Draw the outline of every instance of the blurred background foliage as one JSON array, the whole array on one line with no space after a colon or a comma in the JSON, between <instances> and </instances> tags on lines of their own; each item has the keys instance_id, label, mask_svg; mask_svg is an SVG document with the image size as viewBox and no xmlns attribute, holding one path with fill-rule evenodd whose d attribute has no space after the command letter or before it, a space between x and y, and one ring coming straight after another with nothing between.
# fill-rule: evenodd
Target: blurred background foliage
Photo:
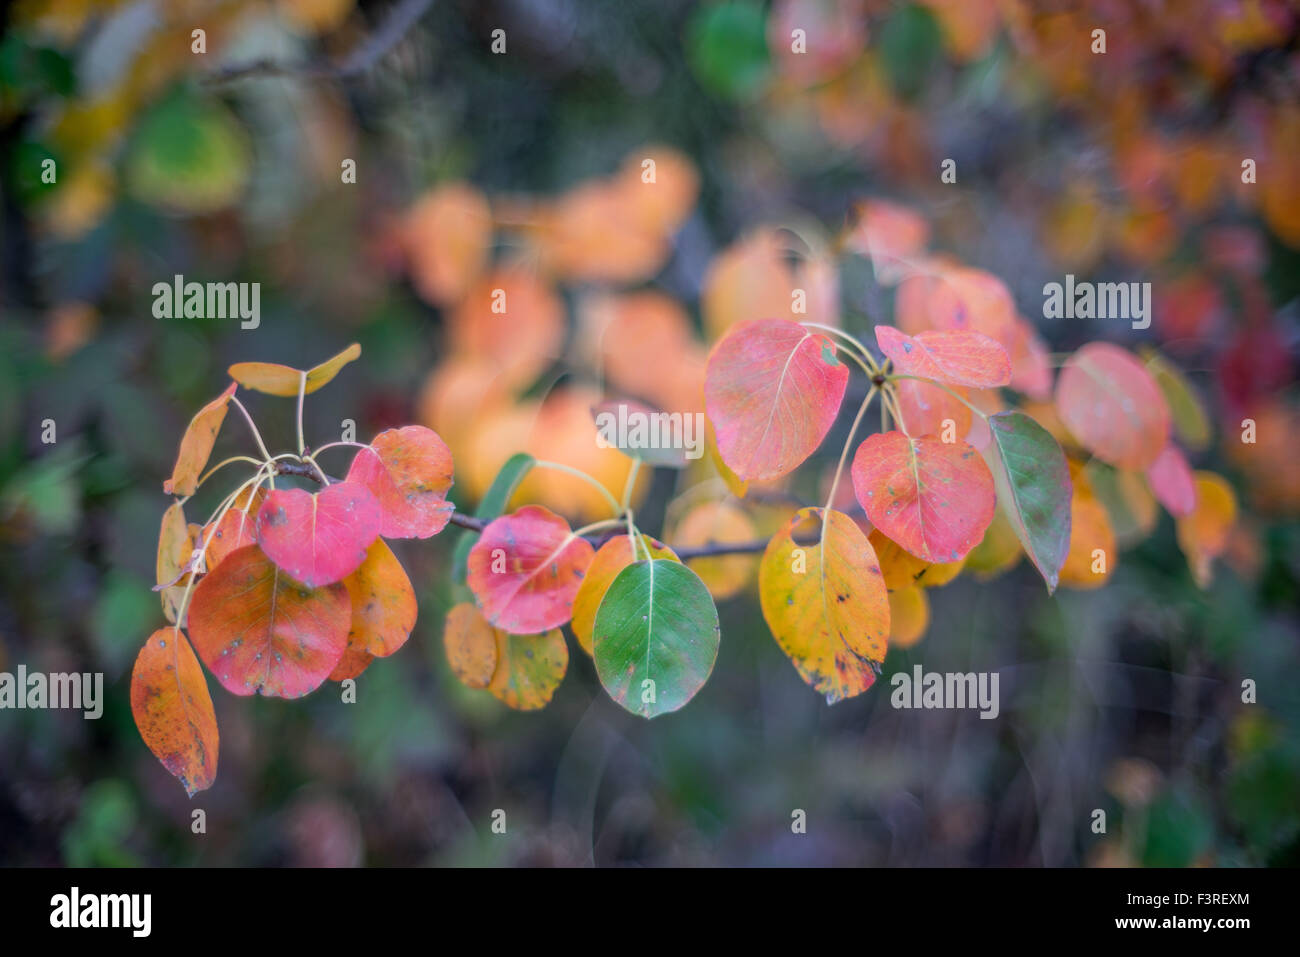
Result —
<instances>
[{"instance_id":1,"label":"blurred background foliage","mask_svg":"<svg viewBox=\"0 0 1300 957\"><path fill-rule=\"evenodd\" d=\"M1247 865L1300 863L1300 488L1293 451L1300 434L1294 374L1300 323L1300 10L1287 0L1040 3L1023 0L811 0L602 3L591 0L24 0L6 5L0 65L3 208L0 334L0 670L104 671L106 713L0 711L0 864L492 864ZM521 715L454 681L442 651L450 540L396 543L421 600L413 641L360 677L357 704L341 704L334 684L298 702L214 696L223 737L218 783L191 803L139 740L128 705L130 668L143 638L161 623L152 567L165 478L187 419L225 384L226 365L251 358L307 367L357 339L364 356L309 404L308 443L418 421L438 429L457 455L456 501L470 508L508 454L523 447L584 466L618 489L627 460L593 446L589 406L607 390L693 409L708 344L735 320L788 309L791 285L808 287L810 315L866 335L896 304L855 237L868 196L914 209L936 252L998 276L1052 351L1100 337L1163 350L1208 408L1212 435L1193 463L1229 476L1242 506L1211 580L1198 587L1166 515L1152 511L1132 537L1112 499L1110 519L1127 548L1104 589L1048 595L1024 561L992 582L964 576L934 594L922 643L892 649L884 670L1000 671L1002 717L890 709L887 684L830 709L801 682L762 624L748 558L711 569L724 626L714 677L684 711L647 724L611 703L575 642L568 676L546 710ZM789 507L733 498L706 461L679 479L661 472L641 484L638 517L670 541L770 533ZM1154 325L1036 318L1043 285L1064 276L1154 283ZM153 318L151 286L178 274L190 280L261 282L262 324ZM522 491L577 518L600 506L579 486L549 476ZM269 444L292 444L292 403L252 398ZM785 494L815 500L828 475L811 467ZM650 157L663 185L651 202L635 189ZM481 305L499 287L516 303L499 323ZM675 494L713 509L689 530ZM247 439L231 421L216 454L244 451ZM1242 418L1257 420L1258 444L1239 443ZM207 811L207 835L191 834L191 808ZM1242 679L1257 681L1259 704L1241 704ZM808 812L808 834L790 832L794 808ZM1092 809L1107 810L1107 834L1091 833ZM507 835L490 832L494 808L507 811ZM956 183L939 182L942 160L955 159ZM1257 183L1242 183L1242 159L1255 160ZM356 160L356 183L342 182L342 160Z\"/></svg>"}]
</instances>

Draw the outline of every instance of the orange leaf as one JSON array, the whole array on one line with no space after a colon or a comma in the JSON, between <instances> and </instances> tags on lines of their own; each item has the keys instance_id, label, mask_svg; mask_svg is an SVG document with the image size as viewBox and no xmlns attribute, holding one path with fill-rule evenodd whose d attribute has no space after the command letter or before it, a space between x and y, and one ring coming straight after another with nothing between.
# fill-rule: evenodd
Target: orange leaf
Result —
<instances>
[{"instance_id":1,"label":"orange leaf","mask_svg":"<svg viewBox=\"0 0 1300 957\"><path fill-rule=\"evenodd\" d=\"M349 649L361 649L373 656L385 657L394 653L407 641L416 622L417 604L414 592L404 568L383 539L378 537L368 549L366 558L358 569L342 580L351 601L351 625L348 639Z\"/></svg>"},{"instance_id":2,"label":"orange leaf","mask_svg":"<svg viewBox=\"0 0 1300 957\"><path fill-rule=\"evenodd\" d=\"M347 482L355 482L368 488L378 503L381 514L380 535L389 538L426 538L438 533L446 526L455 508L445 497L453 483L453 463L450 450L436 433L422 426L414 425L379 433L366 448L359 449L347 474Z\"/></svg>"},{"instance_id":3,"label":"orange leaf","mask_svg":"<svg viewBox=\"0 0 1300 957\"><path fill-rule=\"evenodd\" d=\"M1177 520L1176 527L1178 542L1187 559L1197 584L1202 588L1207 588L1212 579L1213 561L1226 550L1231 541L1231 534L1237 520L1238 509L1236 496L1231 485L1223 477L1211 472L1199 471L1194 474L1196 493L1196 506L1190 514Z\"/></svg>"},{"instance_id":4,"label":"orange leaf","mask_svg":"<svg viewBox=\"0 0 1300 957\"><path fill-rule=\"evenodd\" d=\"M161 601L164 614L169 622L176 623L185 589L182 572L188 565L195 545L179 502L175 502L165 512L162 520L156 562L156 584L170 586L161 590Z\"/></svg>"},{"instance_id":5,"label":"orange leaf","mask_svg":"<svg viewBox=\"0 0 1300 957\"><path fill-rule=\"evenodd\" d=\"M228 372L239 385L252 390L280 397L297 397L305 374L304 394L309 394L329 383L341 369L361 355L360 344L354 343L343 351L305 372L281 364L257 362L238 363L229 367Z\"/></svg>"},{"instance_id":6,"label":"orange leaf","mask_svg":"<svg viewBox=\"0 0 1300 957\"><path fill-rule=\"evenodd\" d=\"M704 502L689 510L675 525L671 538L680 548L718 544L732 544L752 541L758 534L754 523L743 510L727 502ZM690 559L686 564L703 580L715 600L724 600L742 590L751 578L758 559L754 556L743 553Z\"/></svg>"},{"instance_id":7,"label":"orange leaf","mask_svg":"<svg viewBox=\"0 0 1300 957\"><path fill-rule=\"evenodd\" d=\"M202 408L190 422L181 441L178 455L171 477L162 484L165 493L186 496L193 495L197 488L197 483L209 459L219 431L226 414L229 399L235 393L236 385L233 381L225 391Z\"/></svg>"},{"instance_id":8,"label":"orange leaf","mask_svg":"<svg viewBox=\"0 0 1300 957\"><path fill-rule=\"evenodd\" d=\"M448 183L422 196L406 216L404 236L412 282L420 296L435 306L448 306L460 301L487 264L493 232L492 213L486 198L476 188L464 183Z\"/></svg>"},{"instance_id":9,"label":"orange leaf","mask_svg":"<svg viewBox=\"0 0 1300 957\"><path fill-rule=\"evenodd\" d=\"M179 629L164 628L156 631L148 638L138 655L132 672L130 698L135 722L145 743L171 774L178 778L190 796L211 786L216 777L219 741L215 712L202 670L188 641Z\"/></svg>"},{"instance_id":10,"label":"orange leaf","mask_svg":"<svg viewBox=\"0 0 1300 957\"><path fill-rule=\"evenodd\" d=\"M487 688L497 668L497 640L495 632L473 603L463 602L450 609L447 615L444 630L444 645L447 658L453 672L463 685L476 689Z\"/></svg>"}]
</instances>

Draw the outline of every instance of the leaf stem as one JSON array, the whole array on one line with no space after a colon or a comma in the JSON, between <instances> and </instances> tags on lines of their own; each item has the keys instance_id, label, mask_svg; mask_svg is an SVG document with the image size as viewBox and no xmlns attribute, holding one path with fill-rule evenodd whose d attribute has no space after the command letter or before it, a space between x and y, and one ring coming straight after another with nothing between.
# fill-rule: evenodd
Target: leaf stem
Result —
<instances>
[{"instance_id":1,"label":"leaf stem","mask_svg":"<svg viewBox=\"0 0 1300 957\"><path fill-rule=\"evenodd\" d=\"M606 487L592 476L582 470L560 463L543 460L534 460L533 467L547 468L572 475L585 481L598 490L609 504L616 516L621 515L623 508Z\"/></svg>"},{"instance_id":2,"label":"leaf stem","mask_svg":"<svg viewBox=\"0 0 1300 957\"><path fill-rule=\"evenodd\" d=\"M629 472L625 485L622 498L622 510L628 511L630 507L630 502L638 474L642 465L642 459L638 456L634 456L632 465Z\"/></svg>"},{"instance_id":3,"label":"leaf stem","mask_svg":"<svg viewBox=\"0 0 1300 957\"><path fill-rule=\"evenodd\" d=\"M231 395L230 400L240 411L244 417L262 454L264 460L270 460L272 457L266 447L261 435L254 422L243 403L236 396Z\"/></svg>"},{"instance_id":4,"label":"leaf stem","mask_svg":"<svg viewBox=\"0 0 1300 957\"><path fill-rule=\"evenodd\" d=\"M259 466L259 470L263 463L257 459L250 456L236 455L228 458L211 467L208 471L201 476L196 484L196 490L204 484L211 475L226 465L241 461ZM186 501L191 496L187 496Z\"/></svg>"},{"instance_id":5,"label":"leaf stem","mask_svg":"<svg viewBox=\"0 0 1300 957\"><path fill-rule=\"evenodd\" d=\"M305 452L303 421L303 415L306 380L307 375L305 371L300 371L299 378L299 387L297 399L297 415L296 419L297 427L298 454L302 456Z\"/></svg>"},{"instance_id":6,"label":"leaf stem","mask_svg":"<svg viewBox=\"0 0 1300 957\"><path fill-rule=\"evenodd\" d=\"M825 508L826 512L832 508L838 486L846 460L858 427L872 400L878 391L877 387L873 385L861 405L852 423L835 472Z\"/></svg>"},{"instance_id":7,"label":"leaf stem","mask_svg":"<svg viewBox=\"0 0 1300 957\"><path fill-rule=\"evenodd\" d=\"M621 516L614 518L602 520L584 526L571 532L571 537L581 537L591 532L614 526L623 524L624 520Z\"/></svg>"}]
</instances>

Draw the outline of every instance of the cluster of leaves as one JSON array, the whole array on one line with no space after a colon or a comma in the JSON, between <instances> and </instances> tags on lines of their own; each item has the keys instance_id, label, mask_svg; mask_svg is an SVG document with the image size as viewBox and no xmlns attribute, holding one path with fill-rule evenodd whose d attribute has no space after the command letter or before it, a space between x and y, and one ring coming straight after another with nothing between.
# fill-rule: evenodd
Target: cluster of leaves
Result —
<instances>
[{"instance_id":1,"label":"cluster of leaves","mask_svg":"<svg viewBox=\"0 0 1300 957\"><path fill-rule=\"evenodd\" d=\"M428 538L445 529L454 509L445 497L452 484L452 455L436 433L417 425L383 431L368 444L335 441L310 451L303 441L303 398L326 384L361 352L355 345L309 371L260 362L238 363L229 370L234 382L195 415L183 436L175 466L163 490L177 497L162 518L156 573L164 615L171 624L152 633L138 654L132 674L131 701L136 723L146 744L191 795L210 786L216 775L219 735L213 706L199 660L231 694L297 698L326 682L356 678L374 658L391 655L406 642L416 622L416 599L409 578L385 539ZM236 392L238 386L274 396L298 397L298 451L271 455ZM254 473L233 489L202 525L187 523L183 507L217 471L236 463L250 466ZM232 404L246 417L262 458L237 455L207 468L216 437ZM345 480L331 481L316 460L321 451L335 447L357 448ZM276 487L276 476L299 476L320 484L319 490Z\"/></svg>"}]
</instances>

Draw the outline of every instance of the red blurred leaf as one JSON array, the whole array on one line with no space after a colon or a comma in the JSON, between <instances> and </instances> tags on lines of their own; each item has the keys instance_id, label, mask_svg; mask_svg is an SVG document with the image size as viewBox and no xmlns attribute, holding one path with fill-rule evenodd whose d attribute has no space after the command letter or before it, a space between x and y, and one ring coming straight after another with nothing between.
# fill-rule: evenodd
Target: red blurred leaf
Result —
<instances>
[{"instance_id":1,"label":"red blurred leaf","mask_svg":"<svg viewBox=\"0 0 1300 957\"><path fill-rule=\"evenodd\" d=\"M1008 385L1011 380L1011 362L1006 350L996 341L981 333L967 330L951 331L923 331L914 336L909 336L890 326L877 325L875 329L876 340L883 353L891 359L899 372L948 384L978 388L993 388Z\"/></svg>"},{"instance_id":2,"label":"red blurred leaf","mask_svg":"<svg viewBox=\"0 0 1300 957\"><path fill-rule=\"evenodd\" d=\"M1084 346L1066 361L1057 383L1056 406L1062 422L1082 445L1103 461L1123 469L1144 470L1153 464L1168 442L1170 430L1170 414L1164 395L1142 363L1123 348L1107 343L1095 342Z\"/></svg>"}]
</instances>

